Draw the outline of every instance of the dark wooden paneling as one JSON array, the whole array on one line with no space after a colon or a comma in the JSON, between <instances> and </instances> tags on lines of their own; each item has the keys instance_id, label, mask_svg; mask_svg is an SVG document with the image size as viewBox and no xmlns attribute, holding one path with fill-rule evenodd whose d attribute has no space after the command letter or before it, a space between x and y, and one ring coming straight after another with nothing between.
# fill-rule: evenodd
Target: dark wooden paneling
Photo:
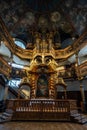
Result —
<instances>
[{"instance_id":1,"label":"dark wooden paneling","mask_svg":"<svg viewBox=\"0 0 87 130\"><path fill-rule=\"evenodd\" d=\"M70 99L77 100L77 106L80 107L81 105L81 103L82 99L80 91L67 91L67 99ZM57 99L62 99L64 96L64 92L58 92L57 95ZM87 97L86 94L87 96L87 91L85 91L85 98L87 103Z\"/></svg>"}]
</instances>

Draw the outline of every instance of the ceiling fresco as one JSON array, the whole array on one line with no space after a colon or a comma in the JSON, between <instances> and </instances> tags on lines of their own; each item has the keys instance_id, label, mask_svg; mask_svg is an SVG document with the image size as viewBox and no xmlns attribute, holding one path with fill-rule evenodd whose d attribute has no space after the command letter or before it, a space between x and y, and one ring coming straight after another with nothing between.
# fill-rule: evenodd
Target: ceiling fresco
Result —
<instances>
[{"instance_id":1,"label":"ceiling fresco","mask_svg":"<svg viewBox=\"0 0 87 130\"><path fill-rule=\"evenodd\" d=\"M59 48L64 48L73 43L84 31L87 25L87 1L85 0L76 0L78 1L72 0L4 0L0 0L0 14L8 29L12 37L21 39L22 40L27 44L27 43L34 42L34 38L35 32L43 33L43 32L47 33L52 32L54 32L54 44L55 42L59 42L61 43L61 47ZM33 31L33 35L32 33Z\"/></svg>"}]
</instances>

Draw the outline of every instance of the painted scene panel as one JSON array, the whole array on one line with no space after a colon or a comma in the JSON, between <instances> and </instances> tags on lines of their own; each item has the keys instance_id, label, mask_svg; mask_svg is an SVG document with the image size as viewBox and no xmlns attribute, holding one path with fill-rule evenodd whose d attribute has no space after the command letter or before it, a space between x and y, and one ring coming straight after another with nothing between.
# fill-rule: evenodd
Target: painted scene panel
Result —
<instances>
[{"instance_id":1,"label":"painted scene panel","mask_svg":"<svg viewBox=\"0 0 87 130\"><path fill-rule=\"evenodd\" d=\"M49 96L48 85L48 81L47 76L43 75L42 75L38 78L37 82L37 86L36 97L48 97Z\"/></svg>"}]
</instances>

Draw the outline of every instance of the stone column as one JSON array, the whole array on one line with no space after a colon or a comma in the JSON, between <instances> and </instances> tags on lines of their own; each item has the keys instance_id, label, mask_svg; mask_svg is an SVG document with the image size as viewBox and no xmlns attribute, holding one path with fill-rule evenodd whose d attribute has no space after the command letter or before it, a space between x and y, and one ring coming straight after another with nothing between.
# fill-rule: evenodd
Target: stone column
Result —
<instances>
[{"instance_id":1,"label":"stone column","mask_svg":"<svg viewBox=\"0 0 87 130\"><path fill-rule=\"evenodd\" d=\"M76 58L77 70L77 76L80 83L80 90L82 101L81 103L82 111L86 112L84 111L86 111L85 104L85 96L84 89L82 84L82 80L83 76L82 78L81 73L78 67L80 64L78 56L78 53L76 53Z\"/></svg>"},{"instance_id":2,"label":"stone column","mask_svg":"<svg viewBox=\"0 0 87 130\"><path fill-rule=\"evenodd\" d=\"M83 103L84 101L85 103L85 98L84 89L82 84L80 84L80 90Z\"/></svg>"},{"instance_id":3,"label":"stone column","mask_svg":"<svg viewBox=\"0 0 87 130\"><path fill-rule=\"evenodd\" d=\"M84 88L82 84L82 81L80 81L80 91L82 100L81 104L82 110L84 113L86 111L86 107L85 98Z\"/></svg>"}]
</instances>

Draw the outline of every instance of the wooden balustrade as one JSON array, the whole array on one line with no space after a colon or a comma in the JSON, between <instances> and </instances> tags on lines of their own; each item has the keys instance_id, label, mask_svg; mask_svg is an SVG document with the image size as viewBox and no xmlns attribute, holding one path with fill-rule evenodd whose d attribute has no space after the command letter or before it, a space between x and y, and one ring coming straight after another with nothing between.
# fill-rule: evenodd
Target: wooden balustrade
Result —
<instances>
[{"instance_id":1,"label":"wooden balustrade","mask_svg":"<svg viewBox=\"0 0 87 130\"><path fill-rule=\"evenodd\" d=\"M11 69L11 66L6 62L2 56L0 56L0 73L2 73L6 76L9 77Z\"/></svg>"},{"instance_id":2,"label":"wooden balustrade","mask_svg":"<svg viewBox=\"0 0 87 130\"><path fill-rule=\"evenodd\" d=\"M19 100L15 99L17 100L8 100L7 103L7 109L12 109L14 112L12 120L62 120L66 121L67 119L69 122L70 118L70 109L72 110L72 108L71 108L72 106L70 107L70 100L57 100L47 99L49 100L45 99L47 100L43 99L45 100L41 99L30 100L22 99L17 99ZM72 101L75 102L77 101Z\"/></svg>"},{"instance_id":3,"label":"wooden balustrade","mask_svg":"<svg viewBox=\"0 0 87 130\"><path fill-rule=\"evenodd\" d=\"M13 109L15 111L35 111L39 112L38 111L42 112L46 111L44 112L69 112L69 102L68 101L56 100L36 100L38 99L34 100L29 100L21 99L19 100L9 100L8 102L8 106L6 107Z\"/></svg>"}]
</instances>

